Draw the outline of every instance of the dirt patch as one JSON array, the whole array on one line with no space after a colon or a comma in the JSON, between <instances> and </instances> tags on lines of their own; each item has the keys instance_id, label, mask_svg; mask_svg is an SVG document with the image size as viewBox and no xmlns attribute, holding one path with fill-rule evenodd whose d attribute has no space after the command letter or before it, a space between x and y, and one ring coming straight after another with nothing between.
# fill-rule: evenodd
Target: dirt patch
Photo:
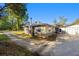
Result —
<instances>
[{"instance_id":1,"label":"dirt patch","mask_svg":"<svg viewBox=\"0 0 79 59\"><path fill-rule=\"evenodd\" d=\"M3 56L30 56L34 55L34 54L25 48L15 44L14 42L8 41L9 42L4 41L0 41L0 55Z\"/></svg>"}]
</instances>

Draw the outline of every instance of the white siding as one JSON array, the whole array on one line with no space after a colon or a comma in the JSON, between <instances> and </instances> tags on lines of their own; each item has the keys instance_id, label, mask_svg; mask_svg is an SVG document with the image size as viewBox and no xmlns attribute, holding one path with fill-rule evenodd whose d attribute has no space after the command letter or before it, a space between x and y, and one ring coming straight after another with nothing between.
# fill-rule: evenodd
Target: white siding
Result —
<instances>
[{"instance_id":1,"label":"white siding","mask_svg":"<svg viewBox=\"0 0 79 59\"><path fill-rule=\"evenodd\" d=\"M65 28L60 28L65 31L69 34L74 35L78 35L79 33L79 25L72 25L74 26L70 26Z\"/></svg>"}]
</instances>

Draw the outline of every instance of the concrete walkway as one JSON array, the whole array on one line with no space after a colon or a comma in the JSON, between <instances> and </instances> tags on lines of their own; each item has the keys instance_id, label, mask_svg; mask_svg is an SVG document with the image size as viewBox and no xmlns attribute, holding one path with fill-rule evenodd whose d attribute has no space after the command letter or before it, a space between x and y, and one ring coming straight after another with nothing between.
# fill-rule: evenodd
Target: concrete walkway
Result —
<instances>
[{"instance_id":1,"label":"concrete walkway","mask_svg":"<svg viewBox=\"0 0 79 59\"><path fill-rule=\"evenodd\" d=\"M65 37L65 36L63 37L60 36L58 37L59 40L56 41L45 41L45 40L42 40L42 41L36 41L36 42L31 40L31 41L25 41L14 36L12 36L10 32L4 32L4 34L8 35L11 38L12 41L14 41L17 44L28 48L30 51L39 53L40 55L44 55L44 56L77 56L78 55L79 56L79 38L70 39L69 37ZM64 39L66 39L65 41ZM62 40L61 39L62 39ZM60 41L59 41L60 40ZM37 44L36 44L37 43Z\"/></svg>"}]
</instances>

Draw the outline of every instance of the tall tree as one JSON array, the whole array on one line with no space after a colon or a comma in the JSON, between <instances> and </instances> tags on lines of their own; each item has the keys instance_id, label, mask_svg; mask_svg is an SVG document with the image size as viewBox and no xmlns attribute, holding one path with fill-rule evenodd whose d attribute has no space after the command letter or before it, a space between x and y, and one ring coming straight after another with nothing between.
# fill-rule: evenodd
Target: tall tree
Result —
<instances>
[{"instance_id":1,"label":"tall tree","mask_svg":"<svg viewBox=\"0 0 79 59\"><path fill-rule=\"evenodd\" d=\"M66 25L67 20L68 19L63 16L62 16L60 17L59 18L59 24L63 26Z\"/></svg>"},{"instance_id":2,"label":"tall tree","mask_svg":"<svg viewBox=\"0 0 79 59\"><path fill-rule=\"evenodd\" d=\"M7 9L6 8L7 11L9 16L8 17L10 21L11 19L13 25L13 22L16 22L16 29L19 30L20 28L21 23L22 24L25 19L28 19L27 9L26 8L26 4L18 3L8 3L7 5L6 3Z\"/></svg>"},{"instance_id":3,"label":"tall tree","mask_svg":"<svg viewBox=\"0 0 79 59\"><path fill-rule=\"evenodd\" d=\"M2 3L1 5L0 3L0 30L4 30L8 28L9 28L9 22L8 24L7 19L6 12L4 10L6 6L4 6L6 5Z\"/></svg>"},{"instance_id":4,"label":"tall tree","mask_svg":"<svg viewBox=\"0 0 79 59\"><path fill-rule=\"evenodd\" d=\"M57 34L59 31L60 30L61 32L61 29L58 29L61 27L65 25L67 20L67 17L66 19L63 15L62 17L59 17L59 21L58 21L55 19L53 23L54 23L55 31Z\"/></svg>"},{"instance_id":5,"label":"tall tree","mask_svg":"<svg viewBox=\"0 0 79 59\"><path fill-rule=\"evenodd\" d=\"M79 24L79 18L77 18L72 24L72 25Z\"/></svg>"},{"instance_id":6,"label":"tall tree","mask_svg":"<svg viewBox=\"0 0 79 59\"><path fill-rule=\"evenodd\" d=\"M0 4L0 19L3 18L3 13L4 15L3 11L5 7L4 4Z\"/></svg>"}]
</instances>

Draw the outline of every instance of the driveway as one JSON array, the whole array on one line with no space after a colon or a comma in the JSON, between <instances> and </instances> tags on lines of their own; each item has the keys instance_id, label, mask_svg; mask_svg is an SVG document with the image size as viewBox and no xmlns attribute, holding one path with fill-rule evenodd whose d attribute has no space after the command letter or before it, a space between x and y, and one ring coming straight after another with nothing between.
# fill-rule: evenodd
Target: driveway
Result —
<instances>
[{"instance_id":1,"label":"driveway","mask_svg":"<svg viewBox=\"0 0 79 59\"><path fill-rule=\"evenodd\" d=\"M4 34L5 34L11 38L11 40L15 42L16 44L26 47L33 52L36 52L41 55L46 56L79 56L79 38L77 37L76 36L73 40L73 38L69 36L70 37L66 36L61 37L63 36L62 35L57 38L57 41L44 41L46 40L38 41L32 41L32 38L31 41L25 41L14 36L13 37L11 32L4 32Z\"/></svg>"}]
</instances>

